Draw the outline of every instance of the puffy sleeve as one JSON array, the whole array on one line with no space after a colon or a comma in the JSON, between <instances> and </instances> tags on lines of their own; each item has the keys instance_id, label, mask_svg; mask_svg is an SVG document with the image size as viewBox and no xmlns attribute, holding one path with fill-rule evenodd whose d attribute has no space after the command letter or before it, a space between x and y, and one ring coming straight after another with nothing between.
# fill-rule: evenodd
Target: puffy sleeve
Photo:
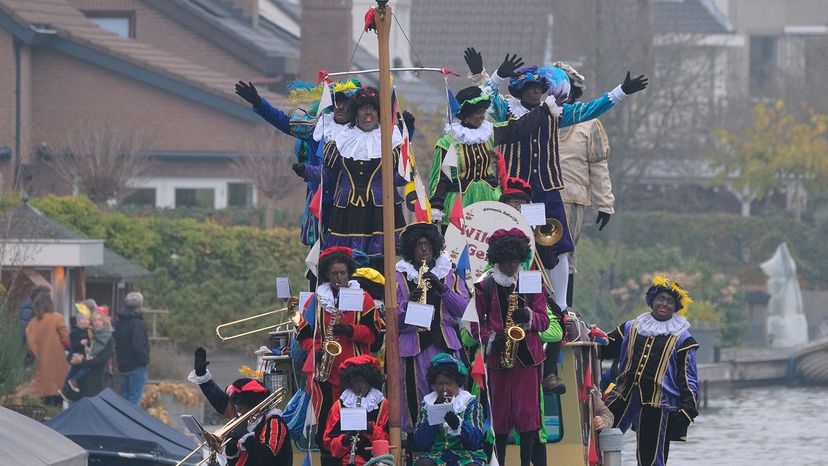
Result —
<instances>
[{"instance_id":1,"label":"puffy sleeve","mask_svg":"<svg viewBox=\"0 0 828 466\"><path fill-rule=\"evenodd\" d=\"M483 416L482 409L479 403L476 399L472 399L464 413L460 431L460 439L462 444L465 449L474 451L483 449L484 434L483 427Z\"/></svg>"}]
</instances>

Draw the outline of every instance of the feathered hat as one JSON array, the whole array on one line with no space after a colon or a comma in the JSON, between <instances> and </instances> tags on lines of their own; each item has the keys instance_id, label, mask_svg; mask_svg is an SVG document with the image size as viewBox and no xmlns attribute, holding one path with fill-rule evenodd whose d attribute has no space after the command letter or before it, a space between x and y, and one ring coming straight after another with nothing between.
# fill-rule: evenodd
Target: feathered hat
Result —
<instances>
[{"instance_id":1,"label":"feathered hat","mask_svg":"<svg viewBox=\"0 0 828 466\"><path fill-rule=\"evenodd\" d=\"M510 79L508 88L511 95L519 99L525 87L529 84L541 84L543 93L549 92L556 96L568 96L570 89L570 83L566 73L562 69L549 65L542 67L533 66L521 67L514 71L518 74Z\"/></svg>"},{"instance_id":2,"label":"feathered hat","mask_svg":"<svg viewBox=\"0 0 828 466\"><path fill-rule=\"evenodd\" d=\"M569 64L558 61L551 66L562 69L567 75L569 79L571 86L576 87L582 90L585 90L585 77L572 66Z\"/></svg>"},{"instance_id":3,"label":"feathered hat","mask_svg":"<svg viewBox=\"0 0 828 466\"><path fill-rule=\"evenodd\" d=\"M693 302L688 292L682 288L673 279L663 276L654 276L652 283L646 293L645 300L648 307L651 307L656 295L660 292L665 292L673 296L676 301L676 311L679 315L684 316L690 304Z\"/></svg>"},{"instance_id":4,"label":"feathered hat","mask_svg":"<svg viewBox=\"0 0 828 466\"><path fill-rule=\"evenodd\" d=\"M316 115L318 111L318 105L322 95L323 88L322 84L317 84L301 81L290 81L288 85L289 94L288 98L291 103L299 105L308 105L307 113L311 115ZM334 97L337 100L350 100L357 90L361 89L361 83L355 79L335 82L333 88L335 94Z\"/></svg>"},{"instance_id":5,"label":"feathered hat","mask_svg":"<svg viewBox=\"0 0 828 466\"><path fill-rule=\"evenodd\" d=\"M520 198L530 203L532 196L532 190L530 185L525 181L516 177L509 177L506 181L502 196L500 198L500 202L507 202L513 198Z\"/></svg>"}]
</instances>

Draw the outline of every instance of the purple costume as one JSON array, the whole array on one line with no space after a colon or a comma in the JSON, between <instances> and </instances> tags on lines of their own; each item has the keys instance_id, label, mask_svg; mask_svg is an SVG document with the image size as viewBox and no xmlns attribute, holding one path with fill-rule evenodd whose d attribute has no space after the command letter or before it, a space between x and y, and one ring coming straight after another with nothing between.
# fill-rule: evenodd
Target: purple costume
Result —
<instances>
[{"instance_id":1,"label":"purple costume","mask_svg":"<svg viewBox=\"0 0 828 466\"><path fill-rule=\"evenodd\" d=\"M492 407L494 434L503 435L510 433L513 428L519 433L529 432L540 429L541 425L539 406L539 398L542 364L545 358L543 345L538 334L549 327L549 319L546 309L546 293L536 294L519 294L518 308L526 307L531 310L530 325L523 340L518 343L517 359L513 367L508 369L501 367L501 352L488 351L485 359L489 372L489 384ZM472 326L473 332L478 328L480 337L484 345L496 336L503 334L508 298L515 286L505 287L498 285L494 277L490 276L475 285L475 297L479 323Z\"/></svg>"},{"instance_id":2,"label":"purple costume","mask_svg":"<svg viewBox=\"0 0 828 466\"><path fill-rule=\"evenodd\" d=\"M431 288L427 295L427 304L434 305L434 313L430 329L405 324L410 292L416 288L417 280L411 274L399 271L403 268L416 273L417 268L404 261L399 261L396 272L400 349L400 355L403 359L401 374L401 394L404 409L402 423L403 429L408 432L413 432L412 420L418 419L418 413L423 397L432 391L426 379L427 371L433 357L440 353L455 355L461 347L458 329L458 324L469 302L469 292L462 278L458 276L447 255L443 254L431 270L447 287L447 291L442 294Z\"/></svg>"}]
</instances>

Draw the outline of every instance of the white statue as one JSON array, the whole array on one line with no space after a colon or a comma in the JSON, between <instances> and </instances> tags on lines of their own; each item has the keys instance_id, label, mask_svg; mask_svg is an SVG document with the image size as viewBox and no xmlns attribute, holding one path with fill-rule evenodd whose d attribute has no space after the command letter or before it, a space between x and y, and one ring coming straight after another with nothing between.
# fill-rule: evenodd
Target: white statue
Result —
<instances>
[{"instance_id":1,"label":"white statue","mask_svg":"<svg viewBox=\"0 0 828 466\"><path fill-rule=\"evenodd\" d=\"M796 266L787 246L783 241L777 248L773 256L768 260L759 265L768 278L768 291L769 295L767 329L768 339L772 347L789 347L802 345L808 342L808 331L806 318L803 311L802 297L798 280L796 276Z\"/></svg>"}]
</instances>

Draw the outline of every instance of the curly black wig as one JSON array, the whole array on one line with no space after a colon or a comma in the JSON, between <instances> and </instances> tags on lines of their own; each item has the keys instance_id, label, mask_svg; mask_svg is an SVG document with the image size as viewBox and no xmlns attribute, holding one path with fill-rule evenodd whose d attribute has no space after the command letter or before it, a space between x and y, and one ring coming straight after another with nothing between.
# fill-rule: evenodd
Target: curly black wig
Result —
<instances>
[{"instance_id":1,"label":"curly black wig","mask_svg":"<svg viewBox=\"0 0 828 466\"><path fill-rule=\"evenodd\" d=\"M528 240L512 236L499 236L490 240L487 252L487 259L489 263L496 264L514 261L523 262L529 258L531 252Z\"/></svg>"},{"instance_id":2,"label":"curly black wig","mask_svg":"<svg viewBox=\"0 0 828 466\"><path fill-rule=\"evenodd\" d=\"M366 87L357 91L350 100L348 106L348 113L350 118L349 125L351 127L356 127L358 120L357 113L358 109L364 106L373 106L379 116L380 111L379 91L375 88L371 87Z\"/></svg>"},{"instance_id":3,"label":"curly black wig","mask_svg":"<svg viewBox=\"0 0 828 466\"><path fill-rule=\"evenodd\" d=\"M456 98L461 107L456 117L462 121L463 121L471 114L482 109L488 109L491 103L491 100L485 100L472 104L463 104L464 101L476 98L482 96L482 90L476 86L471 86L458 91Z\"/></svg>"},{"instance_id":4,"label":"curly black wig","mask_svg":"<svg viewBox=\"0 0 828 466\"><path fill-rule=\"evenodd\" d=\"M347 388L351 388L355 377L361 377L372 387L376 389L381 390L384 380L382 372L376 367L370 364L354 364L340 370L340 385L343 389Z\"/></svg>"},{"instance_id":5,"label":"curly black wig","mask_svg":"<svg viewBox=\"0 0 828 466\"><path fill-rule=\"evenodd\" d=\"M333 252L327 255L326 255L319 260L318 269L319 276L318 277L320 283L328 282L327 275L331 266L338 263L345 264L348 270L349 278L356 270L356 265L354 259L348 254L341 252Z\"/></svg>"},{"instance_id":6,"label":"curly black wig","mask_svg":"<svg viewBox=\"0 0 828 466\"><path fill-rule=\"evenodd\" d=\"M467 377L459 372L458 368L452 364L435 364L430 366L427 372L427 381L429 385L433 387L436 382L436 378L440 375L445 376L453 380L461 387L465 385Z\"/></svg>"},{"instance_id":7,"label":"curly black wig","mask_svg":"<svg viewBox=\"0 0 828 466\"><path fill-rule=\"evenodd\" d=\"M412 264L415 262L414 251L417 241L421 238L425 237L431 245L434 258L438 258L445 246L445 242L438 226L433 223L413 223L406 227L403 231L400 237L399 249L400 253L405 260Z\"/></svg>"},{"instance_id":8,"label":"curly black wig","mask_svg":"<svg viewBox=\"0 0 828 466\"><path fill-rule=\"evenodd\" d=\"M580 87L573 85L572 84L570 91L569 97L573 102L579 100L583 95L583 89Z\"/></svg>"},{"instance_id":9,"label":"curly black wig","mask_svg":"<svg viewBox=\"0 0 828 466\"><path fill-rule=\"evenodd\" d=\"M240 378L233 382L232 386L236 389L230 396L229 400L232 404L245 406L251 408L259 404L270 394L269 391L255 392L250 391L240 392L241 389L250 382L257 379L245 378Z\"/></svg>"}]
</instances>

